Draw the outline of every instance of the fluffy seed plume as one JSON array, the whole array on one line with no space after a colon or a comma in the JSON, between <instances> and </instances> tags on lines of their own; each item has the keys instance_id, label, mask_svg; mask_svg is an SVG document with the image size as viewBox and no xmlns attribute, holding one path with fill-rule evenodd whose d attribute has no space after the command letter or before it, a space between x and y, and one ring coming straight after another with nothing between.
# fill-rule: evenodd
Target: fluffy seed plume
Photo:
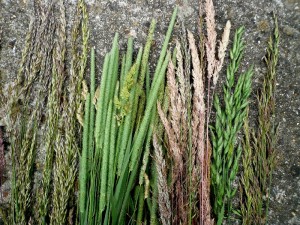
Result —
<instances>
[{"instance_id":1,"label":"fluffy seed plume","mask_svg":"<svg viewBox=\"0 0 300 225\"><path fill-rule=\"evenodd\" d=\"M161 216L161 220L163 225L169 225L171 221L171 208L170 199L167 182L167 177L166 164L161 147L158 143L158 141L156 135L153 135L153 144L155 153L155 157L156 167L158 179L157 178L158 188L158 201L159 209Z\"/></svg>"},{"instance_id":2,"label":"fluffy seed plume","mask_svg":"<svg viewBox=\"0 0 300 225\"><path fill-rule=\"evenodd\" d=\"M227 21L226 25L223 32L222 39L219 43L218 56L218 61L216 62L216 66L213 77L213 85L215 86L217 83L219 76L219 72L221 71L223 64L227 47L228 46L229 38L230 33L231 25L230 21Z\"/></svg>"},{"instance_id":3,"label":"fluffy seed plume","mask_svg":"<svg viewBox=\"0 0 300 225\"><path fill-rule=\"evenodd\" d=\"M160 104L158 103L157 105L158 113L163 124L165 128L165 130L168 136L170 153L171 154L175 164L174 172L173 181L175 181L183 167L183 165L181 151L177 143L176 136L173 129L172 129L171 125L168 120L162 109Z\"/></svg>"},{"instance_id":4,"label":"fluffy seed plume","mask_svg":"<svg viewBox=\"0 0 300 225\"><path fill-rule=\"evenodd\" d=\"M182 107L181 106L181 98L180 98L178 85L176 81L175 74L175 69L173 64L171 60L168 65L167 78L167 83L169 92L170 100L170 113L171 123L175 136L177 140L180 138L180 116L181 118L180 112Z\"/></svg>"},{"instance_id":5,"label":"fluffy seed plume","mask_svg":"<svg viewBox=\"0 0 300 225\"><path fill-rule=\"evenodd\" d=\"M208 80L209 78L210 80L213 75L216 62L215 55L216 43L217 37L215 21L215 12L213 2L212 0L206 0L205 3L206 20L207 30L206 52L207 56L207 62Z\"/></svg>"}]
</instances>

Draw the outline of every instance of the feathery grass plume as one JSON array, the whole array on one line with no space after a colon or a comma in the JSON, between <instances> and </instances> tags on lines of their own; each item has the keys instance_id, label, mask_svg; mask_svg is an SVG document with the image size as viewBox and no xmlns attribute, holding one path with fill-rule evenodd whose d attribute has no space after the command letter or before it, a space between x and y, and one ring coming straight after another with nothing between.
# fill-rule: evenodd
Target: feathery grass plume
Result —
<instances>
[{"instance_id":1,"label":"feathery grass plume","mask_svg":"<svg viewBox=\"0 0 300 225\"><path fill-rule=\"evenodd\" d=\"M214 7L213 2L212 0L205 0L204 8L205 8L206 17L205 17L207 29L207 37L205 45L206 49L207 65L208 76L208 80L210 80L213 76L216 64L215 54L216 50L217 37L215 19L215 11ZM201 16L202 12L200 12Z\"/></svg>"},{"instance_id":2,"label":"feathery grass plume","mask_svg":"<svg viewBox=\"0 0 300 225\"><path fill-rule=\"evenodd\" d=\"M216 64L213 76L213 85L216 86L219 77L219 73L221 70L223 65L224 59L226 54L225 54L229 41L229 37L230 33L231 25L230 21L227 21L227 22L224 29L221 41L219 41L218 56L218 61L216 61Z\"/></svg>"},{"instance_id":3,"label":"feathery grass plume","mask_svg":"<svg viewBox=\"0 0 300 225\"><path fill-rule=\"evenodd\" d=\"M199 169L196 162L196 150L193 146L193 105L192 107L193 97L192 89L193 83L191 82L192 72L192 56L189 44L187 31L182 24L182 29L183 37L181 40L183 47L181 51L181 46L177 47L177 72L179 77L180 67L183 67L183 72L185 79L185 94L184 96L181 90L181 93L186 110L182 110L182 121L187 120L186 125L183 124L181 125L189 127L186 130L182 127L182 136L186 136L186 140L182 139L186 144L187 154L185 158L187 166L186 170L187 176L186 185L186 189L188 197L188 224L190 224L194 221L196 221L199 219L198 206L197 207L198 201L197 199L198 195L198 187L200 182L200 178ZM200 69L203 71L202 65ZM188 115L184 116L186 112ZM187 133L183 133L184 131ZM180 78L179 81L180 84Z\"/></svg>"},{"instance_id":4,"label":"feathery grass plume","mask_svg":"<svg viewBox=\"0 0 300 225\"><path fill-rule=\"evenodd\" d=\"M227 21L226 25L224 29L221 41L219 41L218 56L218 58L216 58L216 51L217 37L215 19L215 11L214 7L213 2L212 0L205 0L204 9L205 9L206 17L205 16L207 31L207 36L205 44L206 49L207 65L207 75L208 83L212 77L214 86L216 85L219 75L220 70L221 70L225 55L225 53L229 40L230 28L231 26L230 21ZM200 9L200 15L204 14L203 13L202 10L203 10L201 6ZM200 6L203 5L201 1Z\"/></svg>"},{"instance_id":5,"label":"feathery grass plume","mask_svg":"<svg viewBox=\"0 0 300 225\"><path fill-rule=\"evenodd\" d=\"M10 224L26 224L33 220L33 181L33 166L35 161L36 149L38 148L37 141L39 137L38 132L42 115L41 111L44 107L46 100L46 92L51 73L52 63L52 47L54 39L53 33L55 28L53 20L53 16L54 10L51 4L42 11L40 3L35 2L34 7L35 11L35 15L30 25L22 55L21 63L17 78L17 82L9 90L11 97L7 105L7 129L11 145L12 163L11 211L9 221ZM49 57L41 57L43 56L51 56ZM37 87L40 90L36 91Z\"/></svg>"},{"instance_id":6,"label":"feathery grass plume","mask_svg":"<svg viewBox=\"0 0 300 225\"><path fill-rule=\"evenodd\" d=\"M39 111L38 106L33 114L27 118L21 119L21 123L22 129L20 132L22 132L18 138L15 143L12 143L13 162L13 173L12 200L11 205L12 203L11 224L27 224L29 220L29 213L30 207L32 203L32 193L33 181L32 177L33 173L33 166L35 158L36 148L37 128L39 124L38 117Z\"/></svg>"},{"instance_id":7,"label":"feathery grass plume","mask_svg":"<svg viewBox=\"0 0 300 225\"><path fill-rule=\"evenodd\" d=\"M231 206L231 200L235 194L236 190L232 185L232 183L235 179L238 169L239 161L242 150L241 146L236 147L236 141L237 135L243 123L246 113L246 108L248 104L248 100L251 90L251 86L252 68L240 75L237 82L235 84L235 77L241 60L244 47L242 36L244 30L243 26L236 31L232 49L230 52L230 64L228 65L227 72L226 82L223 89L224 93L224 101L225 105L223 108L220 102L219 97L215 96L214 102L214 106L216 110L216 120L211 129L211 135L213 147L213 150L211 166L211 183L213 195L213 211L216 217L218 225L222 223L225 215L229 215L232 211Z\"/></svg>"},{"instance_id":8,"label":"feathery grass plume","mask_svg":"<svg viewBox=\"0 0 300 225\"><path fill-rule=\"evenodd\" d=\"M255 177L254 164L253 159L254 161L254 153L257 149L253 149L251 141L253 133L251 133L249 126L249 122L247 117L244 123L244 139L242 143L243 153L242 160L243 172L241 177L239 189L240 189L240 204L241 202L240 210L242 218L242 224L246 225L251 224L265 224L265 219L262 215L263 211L263 197L262 192L260 188L259 180Z\"/></svg>"},{"instance_id":9,"label":"feathery grass plume","mask_svg":"<svg viewBox=\"0 0 300 225\"><path fill-rule=\"evenodd\" d=\"M201 67L200 59L198 54L193 35L189 31L188 34L189 44L191 52L193 69L192 73L193 77L194 84L193 107L192 121L193 133L193 151L197 156L197 161L200 166L200 172L199 176L201 177L200 182L200 188L199 192L200 202L200 223L211 224L210 217L210 191L209 184L210 186L209 177L207 166L209 169L209 163L207 159L211 157L210 156L205 147L205 103L204 99L205 95L204 90L204 79L203 70ZM208 217L207 221L204 220ZM208 154L208 158L206 154Z\"/></svg>"},{"instance_id":10,"label":"feathery grass plume","mask_svg":"<svg viewBox=\"0 0 300 225\"><path fill-rule=\"evenodd\" d=\"M168 223L177 224L191 224L197 220L198 210L196 198L200 181L196 178L199 177L199 168L196 168L196 156L199 150L199 119L198 111L194 107L192 115L192 99L198 103L199 94L204 91L202 78L201 77L202 71L194 39L191 33L187 33L190 44L189 48L192 49L192 53L186 51L188 45L184 45L184 59L182 55L181 46L178 41L176 47L175 60L177 68L176 72L172 61L169 62L167 77L167 85L168 95L170 99L170 106L168 111L169 118L166 116L167 112L163 112L160 104L158 104L158 112L161 121L164 127L167 138L167 153L164 160L170 160L170 164L167 168L171 180L168 184L170 192L170 200L172 208L171 221ZM192 57L193 66L194 94L191 93L190 68L189 61ZM204 114L205 106L198 104L200 110ZM202 140L204 141L204 127L205 121L203 119L203 129ZM204 94L202 93L202 101L204 104ZM204 149L204 142L202 146Z\"/></svg>"},{"instance_id":11,"label":"feathery grass plume","mask_svg":"<svg viewBox=\"0 0 300 225\"><path fill-rule=\"evenodd\" d=\"M272 174L274 169L276 152L275 151L275 147L277 139L277 129L274 121L275 109L276 68L278 60L279 51L278 47L279 43L279 36L277 19L275 16L275 28L273 36L270 37L268 44L267 53L265 59L267 70L264 79L262 89L259 91L257 99L258 103L258 127L256 130L253 128L249 128L249 123L246 119L244 126L244 134L245 134L243 146L244 153L243 158L243 172L240 184L240 195L242 222L244 224L266 224L267 222L269 198L270 194L270 188L272 180Z\"/></svg>"},{"instance_id":12,"label":"feathery grass plume","mask_svg":"<svg viewBox=\"0 0 300 225\"><path fill-rule=\"evenodd\" d=\"M66 22L64 16L64 9L61 2L55 6L58 8L59 22L55 29L56 39L55 46L53 52L53 61L52 74L51 87L48 95L47 114L47 127L45 149L46 147L46 157L43 172L43 176L42 180L41 189L38 193L38 218L39 224L46 224L49 207L49 196L51 188L50 186L53 166L54 152L54 142L56 139L56 135L58 132L58 120L60 115L61 105L62 84L63 84L65 72L64 70L65 60L65 53L66 49L65 45L66 39Z\"/></svg>"},{"instance_id":13,"label":"feathery grass plume","mask_svg":"<svg viewBox=\"0 0 300 225\"><path fill-rule=\"evenodd\" d=\"M166 225L171 224L171 206L168 187L167 182L167 176L166 163L164 158L163 157L163 153L161 147L158 143L156 135L154 133L153 138L153 142L155 158L156 168L157 172L158 198L158 202L160 214L160 218L162 222L163 225Z\"/></svg>"},{"instance_id":14,"label":"feathery grass plume","mask_svg":"<svg viewBox=\"0 0 300 225\"><path fill-rule=\"evenodd\" d=\"M55 165L53 199L53 206L51 214L50 224L63 224L66 222L68 211L67 207L70 199L74 191L74 184L76 173L77 161L78 145L76 136L78 128L77 123L76 115L73 114L79 109L81 101L81 86L86 65L88 48L87 45L89 35L88 26L88 19L85 2L82 0L78 1L76 17L80 19L75 22L72 33L72 58L70 74L70 82L66 93L67 97L63 105L63 114L59 124L61 132L57 136L55 151L56 152ZM77 46L76 48L79 33L81 33L81 39L82 41L81 50L80 58Z\"/></svg>"},{"instance_id":15,"label":"feathery grass plume","mask_svg":"<svg viewBox=\"0 0 300 225\"><path fill-rule=\"evenodd\" d=\"M159 103L158 106L158 113L160 117L161 121L165 128L165 130L168 136L170 148L169 147L171 156L174 160L174 172L172 178L175 183L179 175L183 168L182 150L179 145L180 141L180 115L177 109L178 100L177 96L179 96L177 84L175 78L175 71L173 63L170 60L167 74L168 90L170 98L170 114L171 118L169 122Z\"/></svg>"},{"instance_id":16,"label":"feathery grass plume","mask_svg":"<svg viewBox=\"0 0 300 225\"><path fill-rule=\"evenodd\" d=\"M200 40L200 55L199 62L203 75L202 79L204 84L204 77L207 77L207 102L201 101L204 108L206 104L206 121L205 118L205 110L203 110L203 118L200 125L200 151L198 154L199 162L201 166L200 172L201 174L201 182L199 191L200 203L200 224L210 224L214 222L211 220L210 191L210 164L211 150L209 136L209 122L211 111L211 95L211 80L213 83L213 91L216 86L220 72L222 68L229 39L230 29L231 25L229 20L227 22L223 32L222 38L219 42L218 51L217 50L217 38L215 18L215 12L213 2L212 0L206 0L204 3L200 0L199 9L200 18L199 22ZM206 24L207 36L203 36L203 15L205 11L205 20ZM206 61L204 58L206 55ZM201 141L203 137L204 141ZM202 93L204 95L203 90ZM202 99L204 99L203 95Z\"/></svg>"}]
</instances>

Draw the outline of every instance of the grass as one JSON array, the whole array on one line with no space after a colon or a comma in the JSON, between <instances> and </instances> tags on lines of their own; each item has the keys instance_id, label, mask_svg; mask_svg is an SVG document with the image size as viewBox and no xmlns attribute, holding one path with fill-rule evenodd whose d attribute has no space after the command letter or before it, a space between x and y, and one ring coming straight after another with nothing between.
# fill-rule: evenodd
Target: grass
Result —
<instances>
[{"instance_id":1,"label":"grass","mask_svg":"<svg viewBox=\"0 0 300 225\"><path fill-rule=\"evenodd\" d=\"M87 27L88 25L88 18L85 3L82 1L78 1L77 12L78 17L73 28L72 39L72 53L73 57L71 63L70 83L68 88L65 92L66 97L63 103L63 110L59 126L62 132L57 135L55 152L56 154L56 158L54 164L53 198L52 209L50 219L50 224L64 224L66 221L69 215L71 196L73 196L75 191L74 188L75 181L77 174L77 170L78 144L76 136L80 130L78 127L76 114L73 112L78 112L81 101L81 88L87 60L88 48L88 42L89 32ZM81 46L77 44L78 38L82 42ZM76 35L81 34L81 37Z\"/></svg>"},{"instance_id":2,"label":"grass","mask_svg":"<svg viewBox=\"0 0 300 225\"><path fill-rule=\"evenodd\" d=\"M230 52L230 62L227 68L227 75L224 87L223 88L225 105L222 107L219 97L215 96L214 102L214 106L216 110L216 117L215 124L211 127L212 147L211 180L213 199L213 211L216 217L217 224L222 224L224 217L232 212L231 202L234 195L235 197L236 189L232 186L238 172L239 162L242 153L242 149L240 145L236 146L237 135L241 128L246 115L246 110L251 90L251 86L252 68L240 75L236 83L235 82L235 77L239 67L242 57L244 46L242 39L242 35L244 31L243 26L236 31L233 43L233 46Z\"/></svg>"},{"instance_id":3,"label":"grass","mask_svg":"<svg viewBox=\"0 0 300 225\"><path fill-rule=\"evenodd\" d=\"M164 76L168 61L170 57L167 53L167 47L175 21L177 12L177 7L173 14L162 50L154 74L152 84L145 82L147 75L149 55L156 22L152 20L147 41L144 49L140 48L135 61L133 57L133 40L129 37L126 55L123 57L121 67L119 62L118 34L115 35L111 51L105 56L98 98L96 104L96 112L93 116L93 103L91 98L94 94L95 77L94 72L94 63L91 64L91 86L86 98L86 104L83 135L83 147L80 159L80 183L79 198L80 224L123 224L135 222L140 223L150 216L144 212L145 191L149 189L149 180L145 174L149 157L149 144L152 136L151 121L155 113L154 108L160 88L164 80ZM91 61L94 62L95 56L92 49ZM147 84L147 95L143 90ZM144 174L140 172L142 165L144 169ZM141 175L140 182L135 183ZM138 101L144 102L139 106ZM121 69L119 74L119 65ZM96 143L94 145L88 143ZM144 160L141 162L142 156Z\"/></svg>"},{"instance_id":4,"label":"grass","mask_svg":"<svg viewBox=\"0 0 300 225\"><path fill-rule=\"evenodd\" d=\"M169 64L167 79L167 85L170 102L169 109L164 113L159 105L159 115L164 126L167 138L159 138L161 143L155 144L156 148L157 156L160 160L156 160L159 180L157 184L161 187L166 183L162 178L168 181L167 185L164 189L169 190L169 201L171 205L171 218L162 217L167 214L166 211L167 200L159 202L161 218L167 224L212 224L210 198L210 161L211 153L210 142L208 132L208 127L211 108L210 97L211 88L217 84L218 77L222 67L228 42L230 29L230 21L226 24L222 38L218 47L215 20L215 13L212 1L205 1L205 3L200 5L200 51L199 51L194 37L191 32L187 32L183 28L181 44L178 42L175 50L173 63ZM203 13L205 13L205 18L206 36L203 35L204 27ZM159 197L164 198L166 194L159 192ZM208 92L206 93L205 85L207 85ZM161 166L166 163L164 170ZM162 148L166 150L159 150Z\"/></svg>"},{"instance_id":5,"label":"grass","mask_svg":"<svg viewBox=\"0 0 300 225\"><path fill-rule=\"evenodd\" d=\"M243 148L244 152L242 160L243 167L243 171L240 184L240 193L241 213L242 223L246 225L249 224L266 224L267 222L270 193L270 188L272 181L272 176L276 162L276 155L277 127L274 121L275 108L276 69L279 53L279 36L277 19L275 16L275 28L274 33L270 38L268 44L267 53L265 58L265 62L267 67L267 71L264 77L263 85L257 96L258 108L258 126L256 129L248 126L250 121L246 120L244 126L244 136Z\"/></svg>"},{"instance_id":6,"label":"grass","mask_svg":"<svg viewBox=\"0 0 300 225\"><path fill-rule=\"evenodd\" d=\"M41 13L38 9L29 27L22 56L19 72L15 83L9 88L11 96L6 105L7 109L7 131L10 138L12 161L12 166L10 211L5 221L9 224L27 224L31 223L44 224L64 224L69 215L71 197L74 193L74 183L76 175L76 163L77 143L76 139L77 129L77 120L74 114L80 103L81 82L84 73L86 57L84 57L84 52L87 52L87 17L83 1L79 1L78 24L73 33L73 37L78 35L78 28L82 27L83 38L83 58L77 60L70 81L74 88L70 88L69 83L65 84L66 77L65 62L66 49L65 45L66 39L66 30L65 10L62 1L55 5L51 4ZM36 156L44 146L46 151L45 163L42 171L43 179L34 184L34 178L38 169L39 162ZM72 45L76 48L80 47L77 38ZM80 20L82 13L84 17L84 23ZM75 60L78 58L78 52L76 52ZM78 74L81 80L77 78Z\"/></svg>"},{"instance_id":7,"label":"grass","mask_svg":"<svg viewBox=\"0 0 300 225\"><path fill-rule=\"evenodd\" d=\"M128 37L126 53L119 49L119 34L115 34L110 51L106 54L102 64L101 83L97 84L97 49L93 47L90 52L90 81L85 83L85 74L89 50L88 44L89 36L87 9L83 0L78 0L71 36L68 36L64 4L60 1L46 9L46 13L38 11L30 26L26 40L16 84L9 89L12 97L8 102L7 132L10 137L12 160L12 183L10 209L7 224L121 224L215 224L221 224L233 211L232 202L237 190L233 185L237 175L241 157L243 169L240 186L241 213L244 224L263 224L267 221L269 189L275 162L276 131L274 121L276 66L278 59L278 44L279 40L277 22L274 37L270 39L266 59L267 70L262 89L258 96L259 119L257 131L248 126L248 103L251 90L252 68L237 76L245 47L242 39L244 28L239 28L235 33L222 94L214 93L223 65L229 40L231 24L227 21L221 39L217 40L215 13L212 0L207 0L200 4L200 44L196 42L194 35L183 27L180 41L176 41L176 47L170 50L170 42L178 11L177 6L174 11L156 65L150 64L153 53L153 44L156 22L152 19L145 46L135 50L133 37ZM37 156L42 148L46 151L42 171L42 180L33 183L39 169ZM237 137L244 123L244 140L240 144ZM215 121L209 127L212 110L216 111ZM70 48L66 48L68 37L70 41ZM34 98L37 89L39 98ZM0 153L3 148L0 141Z\"/></svg>"},{"instance_id":8,"label":"grass","mask_svg":"<svg viewBox=\"0 0 300 225\"><path fill-rule=\"evenodd\" d=\"M12 179L11 202L10 217L6 220L11 224L26 224L34 219L33 212L31 207L35 202L33 199L33 177L37 150L38 148L37 139L39 138L38 129L41 125L42 111L46 97L46 86L47 88L52 64L50 60L40 56L44 54L50 54L53 41L53 32L50 18L52 11L48 9L50 12L46 15L39 15L34 18L29 27L29 31L26 39L19 72L17 78L17 82L10 88L11 96L7 104L7 123L7 130L10 138L12 162ZM39 97L33 96L33 91L37 86L39 89L36 93ZM47 42L42 42L42 39L47 40ZM36 35L40 38L35 39Z\"/></svg>"}]
</instances>

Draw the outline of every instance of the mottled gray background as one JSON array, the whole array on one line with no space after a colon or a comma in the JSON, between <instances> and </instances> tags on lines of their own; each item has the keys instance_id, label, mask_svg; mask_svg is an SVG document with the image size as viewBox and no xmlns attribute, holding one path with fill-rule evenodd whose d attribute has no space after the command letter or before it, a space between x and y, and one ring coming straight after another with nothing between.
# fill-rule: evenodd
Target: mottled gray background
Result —
<instances>
[{"instance_id":1,"label":"mottled gray background","mask_svg":"<svg viewBox=\"0 0 300 225\"><path fill-rule=\"evenodd\" d=\"M277 120L280 124L280 135L278 147L279 157L279 164L275 172L271 192L270 215L269 224L279 225L286 224L300 224L300 157L299 153L300 143L300 96L300 84L300 0L221 0L215 1L217 26L219 35L227 19L231 20L234 29L242 25L246 27L245 40L247 46L245 51L244 66L253 64L255 66L254 91L259 85L265 69L262 59L265 53L267 41L273 27L273 11L278 17L279 27L281 36L277 86L277 101L276 105L277 115ZM152 18L156 18L158 22L156 34L155 55L156 58L163 35L166 31L170 16L176 3L180 6L180 21L184 21L187 27L196 34L197 30L198 0L192 0L97 0L86 0L89 12L91 35L90 45L97 48L98 72L102 66L101 61L110 46L114 33L119 32L121 37L120 46L124 48L127 35L136 36L136 49L141 43L145 43L148 27ZM1 82L5 85L13 80L16 75L23 45L32 10L32 3L28 0L0 0L0 30L2 30L2 45L0 57ZM66 0L67 15L70 25L75 5L75 0ZM175 31L175 37L180 33Z\"/></svg>"}]
</instances>

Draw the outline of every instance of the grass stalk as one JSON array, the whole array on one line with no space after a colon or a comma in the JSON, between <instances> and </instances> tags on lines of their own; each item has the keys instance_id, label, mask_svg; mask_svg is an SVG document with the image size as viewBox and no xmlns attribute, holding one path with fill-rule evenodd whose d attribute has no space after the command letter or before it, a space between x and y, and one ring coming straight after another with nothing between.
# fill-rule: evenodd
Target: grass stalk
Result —
<instances>
[{"instance_id":1,"label":"grass stalk","mask_svg":"<svg viewBox=\"0 0 300 225\"><path fill-rule=\"evenodd\" d=\"M87 187L87 179L88 171L87 166L88 168L89 146L89 137L92 137L89 132L90 126L90 112L91 106L90 108L91 102L91 95L89 92L86 97L85 109L84 122L83 134L82 147L82 151L80 159L79 181L79 185L80 189L79 194L79 210L80 214L79 215L81 223L83 223L87 204L86 205Z\"/></svg>"},{"instance_id":2,"label":"grass stalk","mask_svg":"<svg viewBox=\"0 0 300 225\"><path fill-rule=\"evenodd\" d=\"M248 104L248 100L251 90L251 86L252 68L239 76L238 80L235 85L235 75L239 67L240 62L242 58L242 54L244 47L242 36L244 30L243 26L236 31L232 49L230 52L230 63L227 68L227 75L224 87L223 86L225 107L223 108L217 95L214 101L214 106L216 110L216 120L214 125L211 130L212 143L213 145L211 168L211 179L212 191L214 196L213 203L213 211L216 216L218 225L221 224L225 216L231 214L231 200L236 193L236 189L232 187L232 183L235 179L238 169L239 161L242 150L240 146L235 146L237 135L243 123L246 113L246 108Z\"/></svg>"},{"instance_id":3,"label":"grass stalk","mask_svg":"<svg viewBox=\"0 0 300 225\"><path fill-rule=\"evenodd\" d=\"M275 16L275 28L274 33L270 38L268 44L267 53L265 59L267 70L263 81L263 85L257 96L258 106L258 127L257 129L249 127L249 122L247 119L244 124L244 136L243 147L244 153L242 158L243 166L243 171L240 184L240 198L242 222L243 225L252 224L267 224L270 189L272 178L272 174L276 163L275 158L276 154L275 147L276 149L277 131L276 126L274 121L275 109L276 68L278 60L279 50L279 38L277 18Z\"/></svg>"}]
</instances>

